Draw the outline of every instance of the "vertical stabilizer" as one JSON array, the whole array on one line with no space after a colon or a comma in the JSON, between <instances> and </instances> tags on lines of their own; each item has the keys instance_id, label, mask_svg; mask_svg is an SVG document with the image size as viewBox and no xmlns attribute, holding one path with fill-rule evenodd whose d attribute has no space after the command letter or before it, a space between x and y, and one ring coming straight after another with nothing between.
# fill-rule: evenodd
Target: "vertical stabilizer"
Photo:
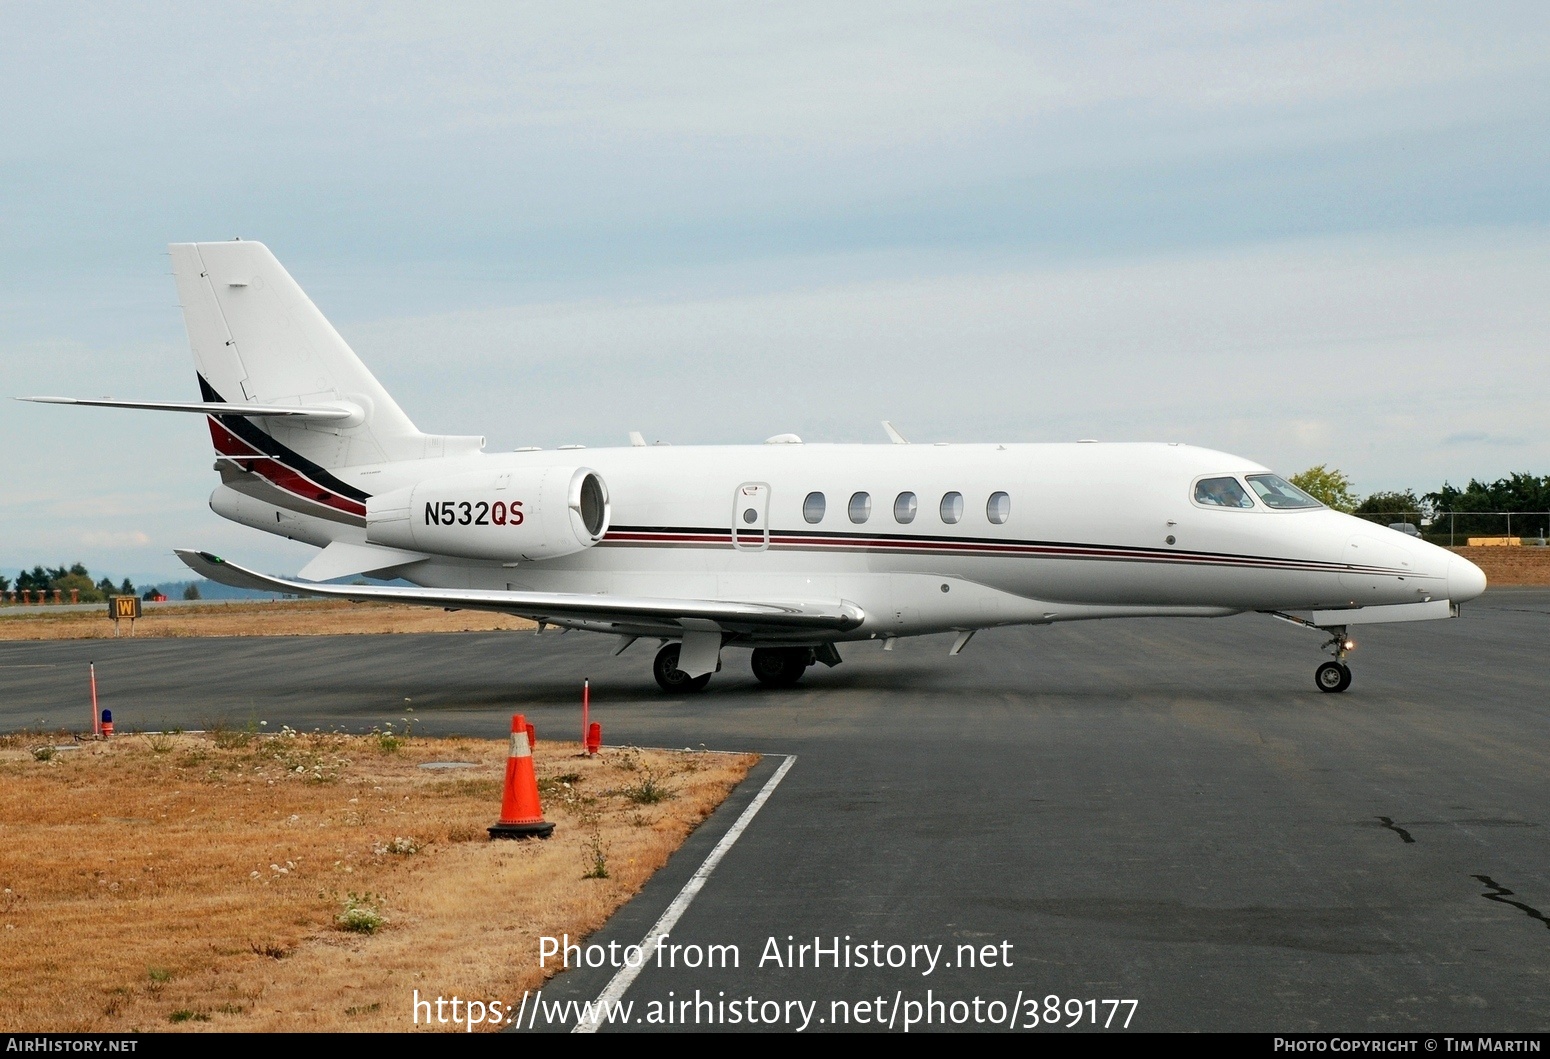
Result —
<instances>
[{"instance_id":1,"label":"vertical stabilizer","mask_svg":"<svg viewBox=\"0 0 1550 1059\"><path fill-rule=\"evenodd\" d=\"M318 467L335 468L478 451L482 439L429 436L420 432L264 244L248 241L211 243L173 244L169 249L190 342L200 377L203 400L234 404L307 405L344 402L359 409L360 415L336 424L244 419L244 432L259 430Z\"/></svg>"}]
</instances>

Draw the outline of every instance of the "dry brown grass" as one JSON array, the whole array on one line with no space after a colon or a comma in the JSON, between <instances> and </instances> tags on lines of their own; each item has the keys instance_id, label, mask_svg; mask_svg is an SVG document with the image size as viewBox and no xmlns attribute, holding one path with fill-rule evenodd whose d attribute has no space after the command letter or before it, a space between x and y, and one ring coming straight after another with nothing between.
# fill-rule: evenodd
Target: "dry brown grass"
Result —
<instances>
[{"instance_id":1,"label":"dry brown grass","mask_svg":"<svg viewBox=\"0 0 1550 1059\"><path fill-rule=\"evenodd\" d=\"M606 749L595 759L578 758L576 745L541 741L535 755L547 818L559 826L548 841L490 842L484 830L499 814L506 741L406 739L314 734L262 737L227 731L216 735L138 736L86 743L39 761L40 737L0 736L0 818L6 821L0 884L0 1030L104 1032L179 1028L253 1031L411 1030L411 993L513 1001L541 982L536 942L539 935L586 935L635 892L756 761L754 756ZM349 933L337 924L352 896L387 920L376 934ZM643 805L628 795L649 777L674 792L664 801ZM475 762L474 768L433 772L416 766L432 759ZM608 878L587 878L602 853Z\"/></svg>"},{"instance_id":2,"label":"dry brown grass","mask_svg":"<svg viewBox=\"0 0 1550 1059\"><path fill-rule=\"evenodd\" d=\"M524 618L481 611L448 611L438 608L407 605L308 600L298 601L217 603L145 608L144 617L133 624L135 637L272 636L444 632L533 629L536 624ZM45 640L113 638L115 625L106 615L106 605L92 612L10 612L0 607L0 640ZM118 634L129 636L128 623L124 623Z\"/></svg>"}]
</instances>

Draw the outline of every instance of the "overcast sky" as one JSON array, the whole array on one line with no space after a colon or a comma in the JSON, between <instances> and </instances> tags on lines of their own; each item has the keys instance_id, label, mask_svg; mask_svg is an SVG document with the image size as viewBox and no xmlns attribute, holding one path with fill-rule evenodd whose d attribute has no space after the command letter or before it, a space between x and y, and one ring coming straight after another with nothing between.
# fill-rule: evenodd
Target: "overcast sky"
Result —
<instances>
[{"instance_id":1,"label":"overcast sky","mask_svg":"<svg viewBox=\"0 0 1550 1059\"><path fill-rule=\"evenodd\" d=\"M240 236L266 242L425 431L487 434L491 447L622 444L631 428L673 443L754 442L790 430L809 440L883 442L883 417L915 440L1178 440L1227 449L1289 473L1323 462L1347 471L1361 493L1550 468L1550 4L1186 4L448 4L441 6L1 3L0 27L0 393L195 399L198 395L164 244ZM192 544L292 573L313 550L223 522L205 507L216 478L203 422L193 417L36 406L0 401L0 569L77 560L116 577L184 576L170 549Z\"/></svg>"}]
</instances>

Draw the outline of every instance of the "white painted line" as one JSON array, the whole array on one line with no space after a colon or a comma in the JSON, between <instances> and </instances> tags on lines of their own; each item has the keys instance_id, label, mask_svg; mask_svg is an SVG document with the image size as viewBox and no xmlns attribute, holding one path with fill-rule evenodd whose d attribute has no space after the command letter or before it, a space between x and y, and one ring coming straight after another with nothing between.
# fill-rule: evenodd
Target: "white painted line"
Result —
<instances>
[{"instance_id":1,"label":"white painted line","mask_svg":"<svg viewBox=\"0 0 1550 1059\"><path fill-rule=\"evenodd\" d=\"M604 1005L612 1005L620 1000L643 968L650 962L662 939L669 934L722 859L750 823L794 764L797 758L791 754L781 765L684 886L641 942L641 961L637 966L622 966L592 1004L593 1019L578 1021L572 1033L592 1033L598 1030Z\"/></svg>"}]
</instances>

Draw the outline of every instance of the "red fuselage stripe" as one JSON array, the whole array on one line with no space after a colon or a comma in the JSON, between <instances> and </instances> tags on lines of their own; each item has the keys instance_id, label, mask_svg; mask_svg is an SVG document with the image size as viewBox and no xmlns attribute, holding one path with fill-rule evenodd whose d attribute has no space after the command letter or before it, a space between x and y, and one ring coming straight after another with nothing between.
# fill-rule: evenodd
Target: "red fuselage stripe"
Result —
<instances>
[{"instance_id":1,"label":"red fuselage stripe","mask_svg":"<svg viewBox=\"0 0 1550 1059\"><path fill-rule=\"evenodd\" d=\"M366 512L365 505L355 500L341 496L302 475L273 457L261 452L228 430L213 417L208 417L213 445L219 453L232 459L246 470L259 476L282 490L310 503L320 504L364 519Z\"/></svg>"}]
</instances>

